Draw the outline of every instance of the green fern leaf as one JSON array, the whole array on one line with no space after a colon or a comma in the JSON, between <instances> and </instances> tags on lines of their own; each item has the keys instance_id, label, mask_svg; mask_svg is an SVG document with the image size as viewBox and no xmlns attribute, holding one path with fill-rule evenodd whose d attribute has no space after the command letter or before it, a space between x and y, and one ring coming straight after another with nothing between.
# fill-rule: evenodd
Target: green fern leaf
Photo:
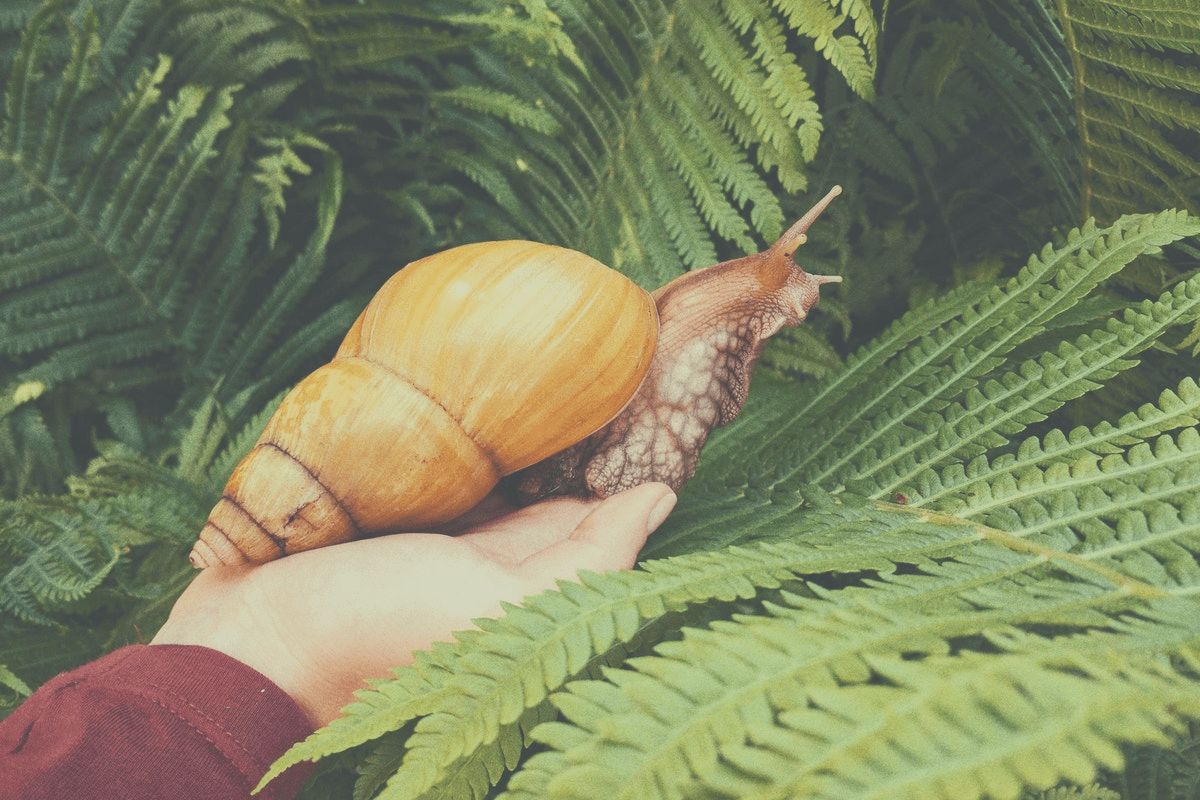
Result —
<instances>
[{"instance_id":1,"label":"green fern leaf","mask_svg":"<svg viewBox=\"0 0 1200 800\"><path fill-rule=\"evenodd\" d=\"M785 220L771 187L777 180L790 193L806 187L804 164L814 159L823 124L808 77L795 55L799 41L825 55L859 92L869 93L874 74L875 19L868 3L847 2L840 13L826 0L798 4L722 3L715 9L689 1L667 9L640 1L628 8L572 2L556 3L551 23L572 42L570 62L546 65L554 80L533 80L527 62L517 65L494 55L483 57L486 96L519 98L527 107L545 111L559 121L563 135L531 132L515 147L502 141L513 134L502 130L467 159L452 151L447 163L479 183L498 205L513 211L508 234L555 241L592 254L647 286L664 284L684 267L705 266L718 260L714 238L742 251L759 249L755 242L776 237ZM450 127L476 136L482 125L458 115L443 118ZM531 21L548 19L538 6L524 9ZM523 25L522 12L505 18Z\"/></svg>"},{"instance_id":2,"label":"green fern leaf","mask_svg":"<svg viewBox=\"0 0 1200 800\"><path fill-rule=\"evenodd\" d=\"M873 54L875 47L875 32L869 4L855 1L838 3L843 7L843 16L836 15L831 3L808 0L784 3L782 11L796 30L813 39L816 47L845 78L858 95L868 100L874 99L873 71L869 54ZM845 20L845 13L853 16L857 36L840 35L836 33Z\"/></svg>"},{"instance_id":3,"label":"green fern leaf","mask_svg":"<svg viewBox=\"0 0 1200 800\"><path fill-rule=\"evenodd\" d=\"M1188 152L1194 152L1193 134L1200 126L1200 119L1195 110L1200 75L1194 66L1180 65L1157 53L1173 51L1189 54L1200 52L1200 19L1190 3L1166 1L1159 3L1064 0L1058 7L1075 72L1075 91L1084 150L1085 178L1082 198L1084 215L1092 214L1092 207L1108 216L1147 205L1179 204L1194 209L1194 193L1187 188L1200 175L1197 162Z\"/></svg>"},{"instance_id":4,"label":"green fern leaf","mask_svg":"<svg viewBox=\"0 0 1200 800\"><path fill-rule=\"evenodd\" d=\"M526 710L516 723L500 726L495 741L460 759L446 769L444 778L434 787L420 796L420 800L442 800L446 798L485 798L506 773L510 772L517 766L525 749L533 743L531 732L534 727L555 717L557 713L548 701ZM394 768L380 779L395 774L396 778L378 795L370 791L370 785L361 780L355 791L362 797L376 797L380 800L391 798L412 796L410 788L405 785L395 764L388 764Z\"/></svg>"},{"instance_id":5,"label":"green fern leaf","mask_svg":"<svg viewBox=\"0 0 1200 800\"><path fill-rule=\"evenodd\" d=\"M823 525L832 539L871 533L856 546L839 553L782 540L749 549L718 553L696 553L686 558L643 563L644 571L581 576L583 584L562 583L559 591L527 598L521 607L509 607L502 621L477 620L483 631L459 632L457 645L438 645L428 653L418 653L413 667L396 671L396 680L376 682L372 692L359 692L359 702L346 707L346 714L288 752L264 781L296 761L320 757L367 742L423 715L408 743L410 754L392 782L405 796L418 797L462 756L494 742L504 726L514 724L524 712L615 647L631 642L647 624L697 601L751 597L761 586L774 586L791 575L812 570L884 568L914 545L904 543L916 524L926 539L915 546L921 550L979 537L973 528L939 524L923 526L910 515L881 513L862 507L829 514Z\"/></svg>"},{"instance_id":6,"label":"green fern leaf","mask_svg":"<svg viewBox=\"0 0 1200 800\"><path fill-rule=\"evenodd\" d=\"M1123 319L1109 319L1104 328L1058 344L1055 349L994 376L976 390L967 391L963 400L950 403L936 415L942 421L934 425L930 416L921 435L909 438L907 445L891 456L860 462L853 467L856 490L882 497L902 487L915 473L939 461L966 462L990 448L1004 446L1029 425L1040 422L1070 399L1076 399L1135 363L1129 358L1152 345L1169 328L1190 322L1200 310L1200 282L1193 286L1181 285L1155 303L1146 302L1140 308L1127 310Z\"/></svg>"},{"instance_id":7,"label":"green fern leaf","mask_svg":"<svg viewBox=\"0 0 1200 800\"><path fill-rule=\"evenodd\" d=\"M990 482L982 464L972 465L986 474L962 496L965 515L998 527L1021 530L1023 536L1036 536L1062 550L1072 549L1090 562L1108 564L1126 574L1159 586L1186 586L1200 579L1200 572L1190 560L1197 547L1190 499L1196 490L1196 454L1200 446L1200 438L1194 428L1187 428L1175 437L1167 435L1102 458L1095 456L1013 471L1002 471ZM1112 520L1111 526L1098 520Z\"/></svg>"},{"instance_id":8,"label":"green fern leaf","mask_svg":"<svg viewBox=\"0 0 1200 800\"><path fill-rule=\"evenodd\" d=\"M842 370L816 384L790 408L790 419L779 420L774 434L760 444L765 450L776 440L788 449L782 455L763 458L763 449L751 458L758 462L792 465L771 481L828 482L831 487L856 478L851 463L868 464L903 450L902 442L937 434L947 404L971 389L1000 363L1000 356L1040 333L1043 326L1079 302L1086 294L1142 252L1199 230L1192 218L1169 211L1161 215L1131 218L1105 231L1089 226L1072 233L1066 246L1056 251L1048 247L1001 290L996 289L961 321L952 319L935 327L907 327L940 318L936 308L903 318L875 347L879 350L860 353ZM902 342L912 343L884 369L874 371L872 385L856 392L841 394L854 386L860 370L881 362ZM827 420L824 426L811 426L810 420ZM1062 388L1051 376L1047 385Z\"/></svg>"},{"instance_id":9,"label":"green fern leaf","mask_svg":"<svg viewBox=\"0 0 1200 800\"><path fill-rule=\"evenodd\" d=\"M465 85L441 91L433 95L435 102L447 103L480 112L506 120L514 125L525 127L545 135L556 135L561 129L561 123L545 110L527 105L517 97L478 86Z\"/></svg>"},{"instance_id":10,"label":"green fern leaf","mask_svg":"<svg viewBox=\"0 0 1200 800\"><path fill-rule=\"evenodd\" d=\"M122 543L106 526L94 524L94 509L75 508L64 511L56 504L50 503L39 508L27 500L19 510L11 506L5 512L6 521L0 532L0 539L7 551L5 560L10 565L0 582L0 603L6 611L24 620L43 625L56 624L46 611L85 596L102 582L119 560Z\"/></svg>"},{"instance_id":11,"label":"green fern leaf","mask_svg":"<svg viewBox=\"0 0 1200 800\"><path fill-rule=\"evenodd\" d=\"M773 337L760 362L760 369L764 366L784 373L812 375L819 378L842 364L841 360L835 349L820 335L807 328L800 327L786 329Z\"/></svg>"},{"instance_id":12,"label":"green fern leaf","mask_svg":"<svg viewBox=\"0 0 1200 800\"><path fill-rule=\"evenodd\" d=\"M205 516L205 500L165 470L149 465L116 447L89 466L87 474L71 481L72 494L52 497L30 496L0 503L0 557L6 568L0 580L0 606L22 619L40 625L58 625L63 612L94 591L116 571L123 555L131 548L166 541L179 549L193 540L197 522Z\"/></svg>"},{"instance_id":13,"label":"green fern leaf","mask_svg":"<svg viewBox=\"0 0 1200 800\"><path fill-rule=\"evenodd\" d=\"M1200 766L1196 754L1197 726L1194 722L1168 748L1150 747L1128 748L1126 752L1127 768L1118 779L1108 782L1120 789L1120 797L1126 800L1147 800L1157 797L1181 800L1193 793L1200 776Z\"/></svg>"},{"instance_id":14,"label":"green fern leaf","mask_svg":"<svg viewBox=\"0 0 1200 800\"><path fill-rule=\"evenodd\" d=\"M40 0L14 0L14 2L6 4L0 11L0 31L16 31L21 29L32 19L36 12L43 4Z\"/></svg>"},{"instance_id":15,"label":"green fern leaf","mask_svg":"<svg viewBox=\"0 0 1200 800\"><path fill-rule=\"evenodd\" d=\"M309 175L313 170L292 149L293 144L315 147L328 153L330 149L322 142L299 132L293 132L292 138L270 137L263 139L261 143L275 151L256 160L257 169L253 179L266 189L261 199L262 209L268 223L270 245L274 247L279 235L281 212L286 208L285 191L292 183L289 173L293 172L302 175Z\"/></svg>"},{"instance_id":16,"label":"green fern leaf","mask_svg":"<svg viewBox=\"0 0 1200 800\"><path fill-rule=\"evenodd\" d=\"M26 697L32 694L32 689L23 681L4 665L0 664L0 684L16 694L19 697Z\"/></svg>"},{"instance_id":17,"label":"green fern leaf","mask_svg":"<svg viewBox=\"0 0 1200 800\"><path fill-rule=\"evenodd\" d=\"M1167 646L1194 660L1197 634L1192 603L1169 603L1156 612L1165 627L1129 619L1117 632L1048 639L1002 627L1042 618L1048 607L1077 605L1083 585L1064 585L1060 595L989 598L978 592L982 563L966 558L955 567L968 604L912 614L912 599L947 594L949 572L911 584L892 602L854 606L854 595L814 601L793 597L770 614L687 632L682 642L660 644L654 657L632 660L630 669L608 671L606 682L578 682L553 699L571 723L541 726L534 736L561 752L552 771L531 759L532 776L512 783L524 792L549 797L695 796L701 785L721 797L844 796L1016 797L1023 786L1046 788L1063 779L1084 783L1094 777L1096 764L1115 769L1121 761L1113 740L1164 743L1163 727L1173 727L1176 691L1193 707L1198 696L1190 678L1163 669L1138 649ZM973 653L971 628L985 625L987 640L1006 655ZM906 748L896 738L918 733L923 744ZM1102 609L1107 591L1089 601ZM957 653L946 641L960 642Z\"/></svg>"},{"instance_id":18,"label":"green fern leaf","mask_svg":"<svg viewBox=\"0 0 1200 800\"><path fill-rule=\"evenodd\" d=\"M325 148L319 176L296 182L296 200L311 205L310 186L324 180L311 247L298 258L291 247L271 249L269 240L280 227L284 183L289 179L285 160L261 164L260 181L254 181L250 144L286 130L290 145L322 148L320 139L291 125L256 128L257 118L295 89L298 79L276 68L307 55L296 33L277 12L199 3L162 8L152 0L125 3L83 3L66 15L50 4L30 22L9 67L0 142L0 350L7 358L5 382L9 387L35 382L45 386L43 396L20 414L38 414L62 443L72 441L86 414L71 419L49 412L69 392L77 409L117 384L94 380L102 369L137 378L143 384L182 384L181 419L220 382L227 400L258 379L258 393L246 407L258 405L296 375L280 375L330 341L316 338L278 360L278 368L258 369L281 338L277 321L296 308L321 268L340 199L340 162ZM312 305L308 333L330 337L330 325L347 317L347 302L330 309ZM292 264L294 282L271 298L288 306L265 308L257 295ZM52 491L71 470L70 462L51 468L37 486ZM253 310L264 327L237 340L235 329ZM12 430L13 451L5 470L30 461ZM213 31L207 49L190 37L200 31ZM260 240L256 224L259 207L268 220Z\"/></svg>"},{"instance_id":19,"label":"green fern leaf","mask_svg":"<svg viewBox=\"0 0 1200 800\"><path fill-rule=\"evenodd\" d=\"M166 248L187 197L211 155L214 138L229 124L224 114L230 102L226 94L185 87L150 129L136 157L127 163L112 158L130 129L138 126L154 106L169 63L161 60L155 72L146 71L100 139L101 151L82 172L81 180L65 193L60 185L70 147L61 140L80 129L74 97L88 91L80 81L87 71L66 72L59 96L39 129L30 118L33 109L14 108L0 139L10 144L0 155L0 176L14 196L31 198L25 214L16 214L0 230L0 238L15 241L38 235L39 245L0 255L0 281L7 290L35 284L41 300L11 292L0 306L0 324L7 353L20 354L57 347L58 354L28 373L49 386L78 376L97 365L139 356L170 344L161 334L160 300L147 291L157 260ZM45 311L45 289L57 285L51 280L86 292L77 298L66 292L50 312ZM72 64L86 60L85 49L98 46L94 37L80 39ZM35 158L29 151L30 132L36 130L45 144ZM78 264L96 260L89 287ZM41 216L52 215L56 222L41 221L31 229L29 210ZM155 214L133 214L133 208L154 207ZM108 182L107 200L99 189ZM85 337L106 334L87 342Z\"/></svg>"},{"instance_id":20,"label":"green fern leaf","mask_svg":"<svg viewBox=\"0 0 1200 800\"><path fill-rule=\"evenodd\" d=\"M1157 405L1147 404L1121 418L1115 423L1103 422L1091 429L1080 427L1067 433L1052 431L1042 439L1031 438L1022 442L1016 454L1000 456L984 469L984 461L974 460L946 467L935 475L931 472L917 479L907 488L906 495L913 504L953 510L956 505L954 500L943 506L942 500L949 497L971 476L989 475L990 479L999 480L1002 474L1013 475L1028 467L1043 466L1053 463L1070 464L1079 460L1104 457L1122 452L1121 448L1139 444L1160 434L1186 426L1195 426L1200 418L1200 391L1190 378L1180 384L1176 391L1163 390Z\"/></svg>"}]
</instances>

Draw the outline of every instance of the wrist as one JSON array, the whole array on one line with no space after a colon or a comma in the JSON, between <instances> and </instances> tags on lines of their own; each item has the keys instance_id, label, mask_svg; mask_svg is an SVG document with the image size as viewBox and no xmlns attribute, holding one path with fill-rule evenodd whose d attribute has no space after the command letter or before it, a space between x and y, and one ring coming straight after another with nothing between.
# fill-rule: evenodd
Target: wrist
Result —
<instances>
[{"instance_id":1,"label":"wrist","mask_svg":"<svg viewBox=\"0 0 1200 800\"><path fill-rule=\"evenodd\" d=\"M253 568L210 567L200 574L174 607L167 621L152 639L150 645L194 645L217 651L257 671L290 697L303 711L314 727L320 727L336 716L339 706L329 710L328 688L321 686L321 672L299 655L291 646L296 638L282 635L287 627L278 617L277 598L254 597L258 581L245 572Z\"/></svg>"}]
</instances>

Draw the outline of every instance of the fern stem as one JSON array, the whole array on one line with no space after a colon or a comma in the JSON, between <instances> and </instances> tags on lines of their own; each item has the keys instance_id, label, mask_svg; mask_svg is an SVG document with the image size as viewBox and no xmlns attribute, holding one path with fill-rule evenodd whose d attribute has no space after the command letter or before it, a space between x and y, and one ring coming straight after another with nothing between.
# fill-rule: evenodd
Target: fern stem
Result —
<instances>
[{"instance_id":1,"label":"fern stem","mask_svg":"<svg viewBox=\"0 0 1200 800\"><path fill-rule=\"evenodd\" d=\"M1080 207L1080 219L1088 219L1093 215L1092 204L1092 184L1090 178L1092 170L1091 155L1093 143L1086 112L1086 88L1084 64L1077 44L1073 18L1071 17L1068 6L1069 0L1056 0L1059 18L1064 37L1064 41L1072 63L1073 75L1072 85L1076 116L1076 123L1081 142Z\"/></svg>"}]
</instances>

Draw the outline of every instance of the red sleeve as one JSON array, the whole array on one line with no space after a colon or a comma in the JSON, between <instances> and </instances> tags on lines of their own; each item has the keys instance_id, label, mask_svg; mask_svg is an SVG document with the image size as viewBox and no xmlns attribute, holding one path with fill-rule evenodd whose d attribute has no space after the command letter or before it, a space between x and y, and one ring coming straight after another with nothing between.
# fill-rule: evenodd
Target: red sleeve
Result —
<instances>
[{"instance_id":1,"label":"red sleeve","mask_svg":"<svg viewBox=\"0 0 1200 800\"><path fill-rule=\"evenodd\" d=\"M292 698L257 671L217 651L197 646L169 645L130 645L47 682L0 724L0 798L89 800L93 798L246 798L273 761L314 729ZM312 765L303 762L276 779L256 797L278 800L294 797L312 771Z\"/></svg>"}]
</instances>

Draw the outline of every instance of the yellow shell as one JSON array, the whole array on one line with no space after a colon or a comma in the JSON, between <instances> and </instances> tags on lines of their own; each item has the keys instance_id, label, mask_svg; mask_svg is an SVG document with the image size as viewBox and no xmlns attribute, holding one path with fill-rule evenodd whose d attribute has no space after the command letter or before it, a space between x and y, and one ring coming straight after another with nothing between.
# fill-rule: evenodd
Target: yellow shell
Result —
<instances>
[{"instance_id":1,"label":"yellow shell","mask_svg":"<svg viewBox=\"0 0 1200 800\"><path fill-rule=\"evenodd\" d=\"M613 418L635 393L649 367L658 335L657 311L649 295L620 274L579 252L530 242L506 241L463 246L414 262L387 281L347 334L333 361L310 374L285 398L250 454L237 466L191 554L193 565L260 563L291 553L392 530L416 530L455 518L478 503L502 476L535 463L583 439Z\"/></svg>"}]
</instances>

